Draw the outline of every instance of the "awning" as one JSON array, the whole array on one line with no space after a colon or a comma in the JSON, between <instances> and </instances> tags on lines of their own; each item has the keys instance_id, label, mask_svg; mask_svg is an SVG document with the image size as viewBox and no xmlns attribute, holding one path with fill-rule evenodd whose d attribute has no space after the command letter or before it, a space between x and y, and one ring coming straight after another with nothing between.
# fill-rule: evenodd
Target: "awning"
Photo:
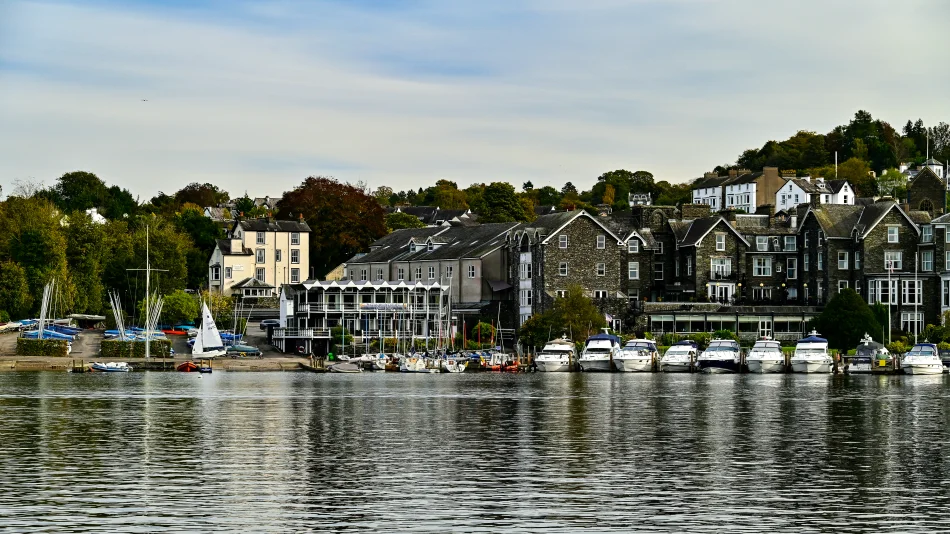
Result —
<instances>
[{"instance_id":1,"label":"awning","mask_svg":"<svg viewBox=\"0 0 950 534\"><path fill-rule=\"evenodd\" d=\"M497 281L489 280L488 283L493 292L503 291L511 288L513 286L503 281Z\"/></svg>"}]
</instances>

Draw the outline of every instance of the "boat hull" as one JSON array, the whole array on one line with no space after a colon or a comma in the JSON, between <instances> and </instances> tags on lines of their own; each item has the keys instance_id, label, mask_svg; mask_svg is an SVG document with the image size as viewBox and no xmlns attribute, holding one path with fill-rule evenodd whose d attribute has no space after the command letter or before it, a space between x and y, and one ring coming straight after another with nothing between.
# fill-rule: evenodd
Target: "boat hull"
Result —
<instances>
[{"instance_id":1,"label":"boat hull","mask_svg":"<svg viewBox=\"0 0 950 534\"><path fill-rule=\"evenodd\" d=\"M943 368L942 364L912 364L902 367L905 373L905 374L918 375L934 375L943 373Z\"/></svg>"},{"instance_id":2,"label":"boat hull","mask_svg":"<svg viewBox=\"0 0 950 534\"><path fill-rule=\"evenodd\" d=\"M622 372L647 372L652 371L652 361L649 359L644 359L639 358L635 359L614 359L613 363L616 370Z\"/></svg>"},{"instance_id":3,"label":"boat hull","mask_svg":"<svg viewBox=\"0 0 950 534\"><path fill-rule=\"evenodd\" d=\"M583 360L579 361L580 369L585 372L610 372L612 369L612 364L610 360L604 359L602 360Z\"/></svg>"},{"instance_id":4,"label":"boat hull","mask_svg":"<svg viewBox=\"0 0 950 534\"><path fill-rule=\"evenodd\" d=\"M770 360L747 360L747 363L750 373L782 373L785 369L784 362L776 360L768 361Z\"/></svg>"},{"instance_id":5,"label":"boat hull","mask_svg":"<svg viewBox=\"0 0 950 534\"><path fill-rule=\"evenodd\" d=\"M553 361L539 361L535 361L536 368L538 372L568 372L570 368L567 362Z\"/></svg>"},{"instance_id":6,"label":"boat hull","mask_svg":"<svg viewBox=\"0 0 950 534\"><path fill-rule=\"evenodd\" d=\"M661 362L659 367L661 372L690 372L691 368L691 363L687 362Z\"/></svg>"},{"instance_id":7,"label":"boat hull","mask_svg":"<svg viewBox=\"0 0 950 534\"><path fill-rule=\"evenodd\" d=\"M856 366L850 365L845 369L845 374L872 374L872 367L865 365Z\"/></svg>"},{"instance_id":8,"label":"boat hull","mask_svg":"<svg viewBox=\"0 0 950 534\"><path fill-rule=\"evenodd\" d=\"M200 359L209 359L226 355L226 349L217 349L204 352L192 352L192 357Z\"/></svg>"},{"instance_id":9,"label":"boat hull","mask_svg":"<svg viewBox=\"0 0 950 534\"><path fill-rule=\"evenodd\" d=\"M828 361L793 361L791 363L793 372L796 373L823 374L831 373L832 369L832 362Z\"/></svg>"},{"instance_id":10,"label":"boat hull","mask_svg":"<svg viewBox=\"0 0 950 534\"><path fill-rule=\"evenodd\" d=\"M699 370L705 373L711 373L715 374L726 373L735 373L739 371L739 364L730 358L729 360L699 360L697 363Z\"/></svg>"}]
</instances>

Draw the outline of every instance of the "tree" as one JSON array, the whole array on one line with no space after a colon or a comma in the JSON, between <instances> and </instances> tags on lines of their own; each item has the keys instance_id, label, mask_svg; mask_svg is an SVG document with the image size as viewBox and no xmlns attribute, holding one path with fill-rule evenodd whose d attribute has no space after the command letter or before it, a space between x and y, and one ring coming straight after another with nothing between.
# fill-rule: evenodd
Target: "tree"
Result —
<instances>
[{"instance_id":1,"label":"tree","mask_svg":"<svg viewBox=\"0 0 950 534\"><path fill-rule=\"evenodd\" d=\"M538 205L545 206L557 205L560 203L561 195L556 189L551 186L544 186L535 190L537 195L536 197Z\"/></svg>"},{"instance_id":2,"label":"tree","mask_svg":"<svg viewBox=\"0 0 950 534\"><path fill-rule=\"evenodd\" d=\"M485 205L485 211L480 213L482 222L505 222L528 221L529 217L524 206L519 200L512 185L504 182L493 182L485 188L483 197Z\"/></svg>"},{"instance_id":3,"label":"tree","mask_svg":"<svg viewBox=\"0 0 950 534\"><path fill-rule=\"evenodd\" d=\"M81 171L74 171L62 175L54 187L55 195L54 201L63 212L67 213L101 207L109 197L107 188L102 180L92 173Z\"/></svg>"},{"instance_id":4,"label":"tree","mask_svg":"<svg viewBox=\"0 0 950 534\"><path fill-rule=\"evenodd\" d=\"M66 259L76 292L73 311L80 313L101 314L106 303L106 289L103 283L103 276L108 250L103 244L105 240L105 233L103 225L93 222L89 216L82 212L76 212L68 217L68 223L63 227L66 243Z\"/></svg>"},{"instance_id":5,"label":"tree","mask_svg":"<svg viewBox=\"0 0 950 534\"><path fill-rule=\"evenodd\" d=\"M821 315L812 321L812 326L827 339L831 348L846 351L856 346L866 333L880 342L882 333L880 324L863 298L852 289L848 288L840 291L829 301Z\"/></svg>"},{"instance_id":6,"label":"tree","mask_svg":"<svg viewBox=\"0 0 950 534\"><path fill-rule=\"evenodd\" d=\"M195 295L186 292L182 290L176 290L164 296L164 300L161 313L162 317L162 322L174 325L194 321L199 317L201 312L199 303Z\"/></svg>"},{"instance_id":7,"label":"tree","mask_svg":"<svg viewBox=\"0 0 950 534\"><path fill-rule=\"evenodd\" d=\"M29 290L26 272L20 265L11 261L0 263L0 310L4 310L14 319L24 318L29 315L33 305L33 298Z\"/></svg>"},{"instance_id":8,"label":"tree","mask_svg":"<svg viewBox=\"0 0 950 534\"><path fill-rule=\"evenodd\" d=\"M573 193L577 194L578 193L577 189L571 182L568 182L562 187L561 191L562 195L565 195L569 193Z\"/></svg>"},{"instance_id":9,"label":"tree","mask_svg":"<svg viewBox=\"0 0 950 534\"><path fill-rule=\"evenodd\" d=\"M418 217L404 212L394 212L386 215L385 223L388 230L391 232L398 229L415 228L421 228L427 226Z\"/></svg>"},{"instance_id":10,"label":"tree","mask_svg":"<svg viewBox=\"0 0 950 534\"><path fill-rule=\"evenodd\" d=\"M602 204L613 205L614 202L615 190L613 186L608 183L605 187L604 192L602 198Z\"/></svg>"},{"instance_id":11,"label":"tree","mask_svg":"<svg viewBox=\"0 0 950 534\"><path fill-rule=\"evenodd\" d=\"M549 339L563 335L571 336L574 340L582 340L606 326L606 320L604 316L594 305L590 298L586 296L583 288L578 285L572 285L567 288L566 296L556 299L552 308L540 314L535 314L524 323L519 330L519 341L528 346L542 346Z\"/></svg>"},{"instance_id":12,"label":"tree","mask_svg":"<svg viewBox=\"0 0 950 534\"><path fill-rule=\"evenodd\" d=\"M384 185L379 187L374 191L372 196L379 202L381 206L388 206L392 203L390 200L393 194L393 188Z\"/></svg>"},{"instance_id":13,"label":"tree","mask_svg":"<svg viewBox=\"0 0 950 534\"><path fill-rule=\"evenodd\" d=\"M894 168L890 168L883 172L876 180L876 189L879 194L884 195L888 195L897 198L903 198L906 193L907 179L905 175Z\"/></svg>"},{"instance_id":14,"label":"tree","mask_svg":"<svg viewBox=\"0 0 950 534\"><path fill-rule=\"evenodd\" d=\"M251 212L255 207L254 201L245 192L244 196L237 199L234 204L237 215L245 217L249 217Z\"/></svg>"},{"instance_id":15,"label":"tree","mask_svg":"<svg viewBox=\"0 0 950 534\"><path fill-rule=\"evenodd\" d=\"M838 166L837 179L847 180L856 190L859 196L866 197L874 196L877 193L875 179L870 175L871 170L867 162L856 158L851 158Z\"/></svg>"},{"instance_id":16,"label":"tree","mask_svg":"<svg viewBox=\"0 0 950 534\"><path fill-rule=\"evenodd\" d=\"M195 288L203 287L207 284L208 272L208 259L216 247L217 239L225 237L223 229L208 217L204 216L203 211L195 205L189 204L172 219L178 231L188 235L194 246L186 250L187 264L187 278L186 287Z\"/></svg>"},{"instance_id":17,"label":"tree","mask_svg":"<svg viewBox=\"0 0 950 534\"><path fill-rule=\"evenodd\" d=\"M284 194L278 205L277 216L287 217L291 213L302 215L311 228L310 251L311 264L320 278L328 272L357 253L365 250L372 242L387 234L384 210L375 199L350 184L342 184L331 178L311 176L295 189Z\"/></svg>"},{"instance_id":18,"label":"tree","mask_svg":"<svg viewBox=\"0 0 950 534\"><path fill-rule=\"evenodd\" d=\"M200 184L195 182L187 185L174 194L175 201L180 205L190 202L202 207L214 207L220 204L227 203L229 199L229 194L211 183Z\"/></svg>"},{"instance_id":19,"label":"tree","mask_svg":"<svg viewBox=\"0 0 950 534\"><path fill-rule=\"evenodd\" d=\"M459 190L454 182L446 180L439 180L434 188L430 188L426 196L432 196L427 202L443 209L447 209L460 210L469 208L464 191Z\"/></svg>"}]
</instances>

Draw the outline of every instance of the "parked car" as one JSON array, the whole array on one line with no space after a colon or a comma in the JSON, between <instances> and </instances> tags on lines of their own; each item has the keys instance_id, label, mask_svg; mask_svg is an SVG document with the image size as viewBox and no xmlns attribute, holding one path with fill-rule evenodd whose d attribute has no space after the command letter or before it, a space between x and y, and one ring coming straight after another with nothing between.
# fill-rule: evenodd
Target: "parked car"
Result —
<instances>
[{"instance_id":1,"label":"parked car","mask_svg":"<svg viewBox=\"0 0 950 534\"><path fill-rule=\"evenodd\" d=\"M280 321L277 319L265 319L260 322L260 330L266 330L269 326L278 327L280 326Z\"/></svg>"}]
</instances>

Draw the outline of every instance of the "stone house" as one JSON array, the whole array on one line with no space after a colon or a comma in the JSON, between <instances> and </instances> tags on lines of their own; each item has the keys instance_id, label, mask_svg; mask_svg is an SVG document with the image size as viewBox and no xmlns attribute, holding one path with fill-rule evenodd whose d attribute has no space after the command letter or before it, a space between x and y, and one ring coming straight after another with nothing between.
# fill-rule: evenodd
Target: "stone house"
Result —
<instances>
[{"instance_id":1,"label":"stone house","mask_svg":"<svg viewBox=\"0 0 950 534\"><path fill-rule=\"evenodd\" d=\"M930 166L923 166L915 175L908 185L907 202L910 209L928 212L935 216L943 214L946 202L947 182L942 175L942 168L939 174Z\"/></svg>"}]
</instances>

